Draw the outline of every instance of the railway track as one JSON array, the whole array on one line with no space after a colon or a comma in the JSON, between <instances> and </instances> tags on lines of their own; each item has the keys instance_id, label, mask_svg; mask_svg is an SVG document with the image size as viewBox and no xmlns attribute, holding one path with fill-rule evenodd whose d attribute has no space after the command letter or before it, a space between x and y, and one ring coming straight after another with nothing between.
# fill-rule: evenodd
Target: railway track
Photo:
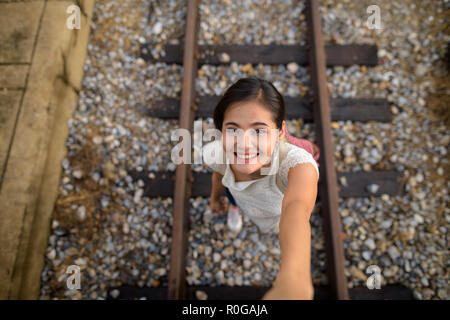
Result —
<instances>
[{"instance_id":1,"label":"railway track","mask_svg":"<svg viewBox=\"0 0 450 320\"><path fill-rule=\"evenodd\" d=\"M195 83L198 66L202 64L226 64L230 62L258 64L285 64L292 62L309 66L313 96L302 98L284 97L287 110L287 120L299 118L315 124L317 143L321 147L319 191L318 198L322 202L321 210L325 239L328 286L315 287L315 299L412 299L412 292L404 286L386 286L375 291L364 287L348 289L345 272L345 260L342 239L342 228L339 212L338 197L356 197L379 196L383 194L396 195L401 193L401 175L393 171L361 172L336 172L333 157L334 149L330 122L341 120L390 122L391 116L388 102L384 99L329 99L326 83L326 66L347 66L355 64L369 66L378 65L377 47L368 45L324 45L322 38L318 1L306 0L308 31L307 46L293 45L238 45L200 46L197 40L200 19L197 0L188 0L185 38L181 45L166 45L166 56L155 61L149 52L151 44L143 45L141 52L142 57L148 61L183 64L183 77L181 99L166 99L148 111L148 116L167 119L179 118L179 127L191 131L195 117L211 117L218 96L196 96ZM195 291L201 290L207 293L209 299L260 299L270 287L235 287L219 286L215 287L187 286L185 273L188 243L189 219L189 197L209 197L211 188L211 178L209 173L194 173L189 164L179 164L175 172L153 172L151 179L148 171L129 171L130 176L136 181L140 179L144 182L144 197L173 197L173 223L170 267L168 287L148 288L120 287L119 300L145 296L149 299L195 299ZM375 183L379 188L374 192L367 187ZM229 61L222 61L223 54L229 55ZM345 180L345 184L337 183Z\"/></svg>"}]
</instances>

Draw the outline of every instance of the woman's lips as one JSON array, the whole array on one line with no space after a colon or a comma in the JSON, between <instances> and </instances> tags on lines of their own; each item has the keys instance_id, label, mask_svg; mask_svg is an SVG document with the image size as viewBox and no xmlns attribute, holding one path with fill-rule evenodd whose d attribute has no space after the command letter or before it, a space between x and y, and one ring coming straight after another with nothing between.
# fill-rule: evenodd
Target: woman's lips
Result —
<instances>
[{"instance_id":1,"label":"woman's lips","mask_svg":"<svg viewBox=\"0 0 450 320\"><path fill-rule=\"evenodd\" d=\"M254 154L246 153L240 153L234 152L234 155L237 159L244 160L245 163L249 163L250 161L251 160L255 158L260 154L258 153L252 153Z\"/></svg>"}]
</instances>

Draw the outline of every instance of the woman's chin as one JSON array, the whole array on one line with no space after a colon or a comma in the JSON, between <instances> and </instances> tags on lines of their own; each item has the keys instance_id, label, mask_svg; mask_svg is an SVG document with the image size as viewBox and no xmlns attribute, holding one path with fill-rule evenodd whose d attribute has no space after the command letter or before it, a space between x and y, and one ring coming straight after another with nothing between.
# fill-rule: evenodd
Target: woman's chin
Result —
<instances>
[{"instance_id":1,"label":"woman's chin","mask_svg":"<svg viewBox=\"0 0 450 320\"><path fill-rule=\"evenodd\" d=\"M261 168L261 164L257 163L255 164L247 163L249 164L240 164L238 163L233 165L233 168L240 173L243 174L249 175L255 173Z\"/></svg>"}]
</instances>

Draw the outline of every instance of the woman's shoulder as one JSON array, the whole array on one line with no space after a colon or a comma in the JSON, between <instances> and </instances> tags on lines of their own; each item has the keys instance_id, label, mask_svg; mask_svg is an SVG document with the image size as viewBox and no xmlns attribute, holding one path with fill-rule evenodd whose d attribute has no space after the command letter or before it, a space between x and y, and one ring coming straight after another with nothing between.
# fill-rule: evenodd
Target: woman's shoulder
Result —
<instances>
[{"instance_id":1,"label":"woman's shoulder","mask_svg":"<svg viewBox=\"0 0 450 320\"><path fill-rule=\"evenodd\" d=\"M279 171L283 184L287 187L288 179L288 174L290 169L298 164L306 163L310 163L314 166L319 176L319 170L316 161L311 154L306 150L295 145L291 144L286 141L282 141L280 148L281 153L280 156L280 166Z\"/></svg>"}]
</instances>

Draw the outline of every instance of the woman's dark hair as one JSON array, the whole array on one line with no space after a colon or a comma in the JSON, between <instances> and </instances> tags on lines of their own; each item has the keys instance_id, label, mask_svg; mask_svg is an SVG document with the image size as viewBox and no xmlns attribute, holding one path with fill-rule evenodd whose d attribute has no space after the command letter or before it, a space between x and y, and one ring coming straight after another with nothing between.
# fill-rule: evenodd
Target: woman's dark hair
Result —
<instances>
[{"instance_id":1,"label":"woman's dark hair","mask_svg":"<svg viewBox=\"0 0 450 320\"><path fill-rule=\"evenodd\" d=\"M256 101L260 103L272 113L274 121L278 129L282 129L282 122L285 118L285 104L282 96L271 82L253 76L246 78L241 78L227 89L215 108L213 118L216 129L221 130L226 109L235 102L250 101Z\"/></svg>"}]
</instances>

